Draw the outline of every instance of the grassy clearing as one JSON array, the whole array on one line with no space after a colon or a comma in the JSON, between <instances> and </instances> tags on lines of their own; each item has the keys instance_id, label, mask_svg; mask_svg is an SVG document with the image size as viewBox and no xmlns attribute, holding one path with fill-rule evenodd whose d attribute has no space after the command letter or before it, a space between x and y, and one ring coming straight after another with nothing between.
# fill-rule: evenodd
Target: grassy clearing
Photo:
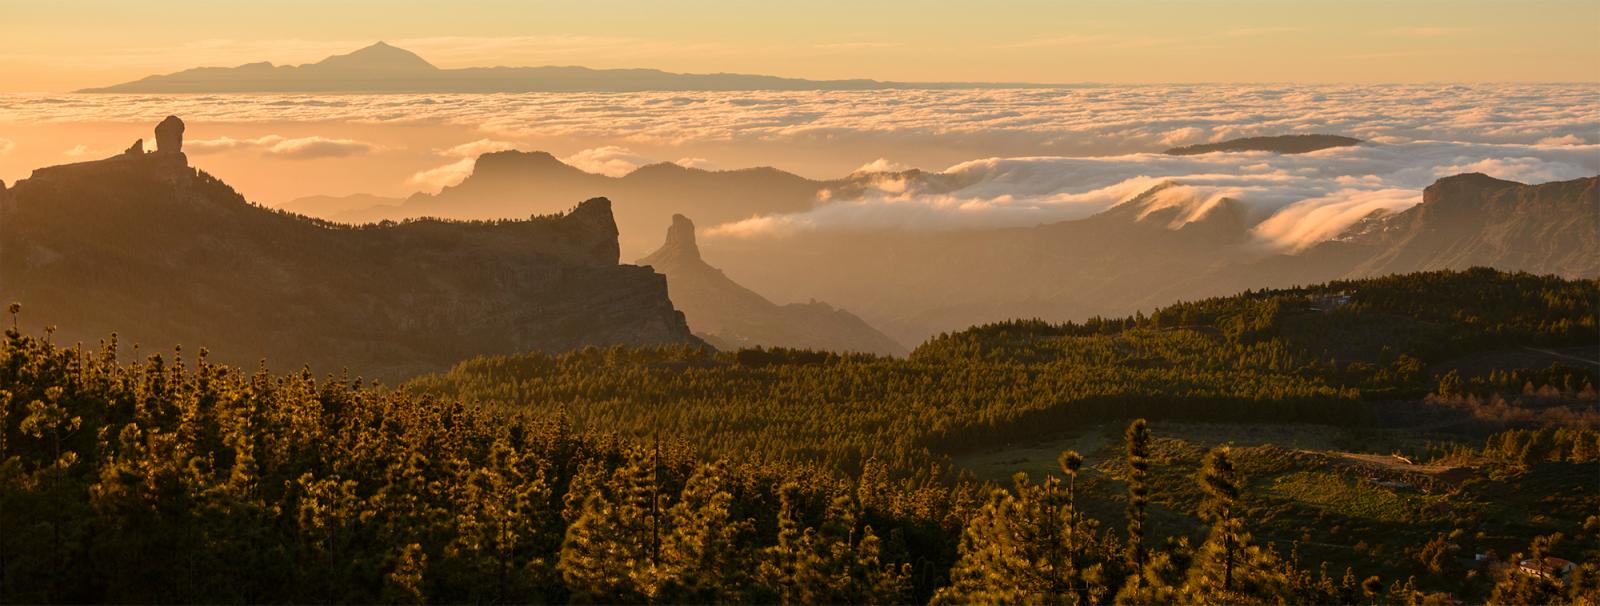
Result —
<instances>
[{"instance_id":1,"label":"grassy clearing","mask_svg":"<svg viewBox=\"0 0 1600 606\"><path fill-rule=\"evenodd\" d=\"M1057 459L1064 450L1075 450L1086 457L1086 466L1092 466L1113 457L1120 456L1120 433L1115 439L1107 433L1114 428L1099 425L1053 439L1024 444L1010 445L997 449L961 455L954 458L956 468L970 473L978 479L1008 484L1012 476L1019 471L1026 472L1037 481L1047 473L1060 475Z\"/></svg>"},{"instance_id":2,"label":"grassy clearing","mask_svg":"<svg viewBox=\"0 0 1600 606\"><path fill-rule=\"evenodd\" d=\"M1441 497L1399 494L1386 488L1337 474L1320 471L1297 471L1275 478L1266 493L1274 497L1313 507L1335 511L1346 516L1382 522L1405 523L1416 521L1422 512L1434 503L1441 502Z\"/></svg>"}]
</instances>

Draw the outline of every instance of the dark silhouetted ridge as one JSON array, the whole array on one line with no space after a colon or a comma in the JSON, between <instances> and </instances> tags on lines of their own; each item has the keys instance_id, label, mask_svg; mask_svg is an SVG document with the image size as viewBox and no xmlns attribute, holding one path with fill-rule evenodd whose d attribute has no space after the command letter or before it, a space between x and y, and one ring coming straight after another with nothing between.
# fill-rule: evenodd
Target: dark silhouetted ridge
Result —
<instances>
[{"instance_id":1,"label":"dark silhouetted ridge","mask_svg":"<svg viewBox=\"0 0 1600 606\"><path fill-rule=\"evenodd\" d=\"M1362 140L1343 136L1322 134L1303 134L1239 138L1221 142L1191 145L1168 149L1164 153L1168 155L1195 155L1216 152L1267 151L1283 154L1301 154L1330 148L1360 145Z\"/></svg>"},{"instance_id":2,"label":"dark silhouetted ridge","mask_svg":"<svg viewBox=\"0 0 1600 606\"><path fill-rule=\"evenodd\" d=\"M208 347L216 360L249 366L264 357L291 369L307 363L321 373L348 367L354 375L391 380L438 370L477 355L567 351L588 346L700 344L669 300L665 278L647 268L618 264L617 228L607 198L592 198L563 213L516 220L462 222L426 219L351 227L253 205L216 178L187 166L181 151L145 153L139 146L108 159L40 169L0 195L0 276L0 299L28 304L35 319L64 327L60 339L92 343L114 332L149 349Z\"/></svg>"}]
</instances>

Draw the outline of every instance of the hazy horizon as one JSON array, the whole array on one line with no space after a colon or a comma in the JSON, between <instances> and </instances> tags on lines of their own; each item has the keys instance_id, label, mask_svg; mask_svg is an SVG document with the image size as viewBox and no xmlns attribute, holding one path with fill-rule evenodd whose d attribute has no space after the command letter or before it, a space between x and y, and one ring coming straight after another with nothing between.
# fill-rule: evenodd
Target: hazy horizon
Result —
<instances>
[{"instance_id":1,"label":"hazy horizon","mask_svg":"<svg viewBox=\"0 0 1600 606\"><path fill-rule=\"evenodd\" d=\"M381 40L417 52L440 67L504 65L582 65L599 68L638 67L697 73L736 72L818 79L864 78L905 81L1000 81L1050 83L1291 82L1401 82L1596 81L1592 5L1578 0L1537 0L1508 11L1499 2L1258 2L1017 2L974 10L954 2L812 3L807 10L711 1L638 6L612 2L547 5L530 14L514 3L481 2L448 9L415 2L405 4L284 2L239 5L170 0L134 5L104 0L73 4L6 2L11 52L0 53L1 91L67 91L203 66L232 66L265 60L279 65L309 63ZM90 11L98 17L92 25L78 18Z\"/></svg>"}]
</instances>

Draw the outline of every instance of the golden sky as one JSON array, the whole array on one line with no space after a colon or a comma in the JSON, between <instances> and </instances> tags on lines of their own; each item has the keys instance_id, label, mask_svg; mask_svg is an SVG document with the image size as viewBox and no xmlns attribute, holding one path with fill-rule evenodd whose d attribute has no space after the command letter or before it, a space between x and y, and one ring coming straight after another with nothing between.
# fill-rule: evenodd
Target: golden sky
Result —
<instances>
[{"instance_id":1,"label":"golden sky","mask_svg":"<svg viewBox=\"0 0 1600 606\"><path fill-rule=\"evenodd\" d=\"M104 85L191 67L265 61L281 64L306 63L382 40L415 51L441 67L496 65L584 65L592 67L650 67L683 72L741 72L812 78L868 78L909 81L1159 82L1383 82L1600 81L1600 2L1593 0L1068 0L995 2L891 1L725 2L707 1L355 1L0 0L0 92L49 92Z\"/></svg>"}]
</instances>

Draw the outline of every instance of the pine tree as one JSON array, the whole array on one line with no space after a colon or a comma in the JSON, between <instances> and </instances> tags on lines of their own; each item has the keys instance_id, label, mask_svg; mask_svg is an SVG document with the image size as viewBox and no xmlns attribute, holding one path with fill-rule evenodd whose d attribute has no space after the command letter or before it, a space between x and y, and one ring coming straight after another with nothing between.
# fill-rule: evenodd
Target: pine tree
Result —
<instances>
[{"instance_id":1,"label":"pine tree","mask_svg":"<svg viewBox=\"0 0 1600 606\"><path fill-rule=\"evenodd\" d=\"M588 495L580 497L583 504L568 528L561 549L557 568L575 603L643 603L654 593L656 568L652 559L651 472L637 457L617 467L603 484L591 488Z\"/></svg>"},{"instance_id":2,"label":"pine tree","mask_svg":"<svg viewBox=\"0 0 1600 606\"><path fill-rule=\"evenodd\" d=\"M434 566L437 573L478 601L507 602L518 596L537 595L539 586L553 581L549 544L560 537L545 530L554 526L553 513L547 510L552 491L543 464L526 452L520 452L502 440L490 446L488 464L471 472L466 481L453 486L452 499L456 516L457 536L445 547L443 559Z\"/></svg>"},{"instance_id":3,"label":"pine tree","mask_svg":"<svg viewBox=\"0 0 1600 606\"><path fill-rule=\"evenodd\" d=\"M1252 545L1250 536L1245 531L1241 505L1243 481L1232 462L1228 446L1211 449L1204 458L1198 481L1206 497L1201 508L1202 518L1213 525L1207 541L1200 547L1191 563L1183 589L1184 601L1196 603L1278 602L1293 598L1294 577L1299 573L1282 562L1272 550Z\"/></svg>"},{"instance_id":4,"label":"pine tree","mask_svg":"<svg viewBox=\"0 0 1600 606\"><path fill-rule=\"evenodd\" d=\"M871 527L858 525L858 508L850 497L841 495L832 500L820 527L799 530L798 489L791 484L784 486L779 521L779 544L768 549L760 571L761 582L785 604L827 603L832 604L861 603L878 604L897 603L903 598L910 573L910 566L897 567L881 560L881 544Z\"/></svg>"},{"instance_id":5,"label":"pine tree","mask_svg":"<svg viewBox=\"0 0 1600 606\"><path fill-rule=\"evenodd\" d=\"M385 575L381 598L382 602L388 604L425 604L427 600L423 584L425 571L427 566L427 556L422 550L420 544L411 543L402 547L390 572Z\"/></svg>"},{"instance_id":6,"label":"pine tree","mask_svg":"<svg viewBox=\"0 0 1600 606\"><path fill-rule=\"evenodd\" d=\"M1126 563L1129 570L1136 572L1142 570L1146 562L1146 554L1144 545L1146 526L1146 513L1149 491L1147 476L1149 467L1150 435L1147 422L1143 419L1137 419L1128 426L1125 434L1128 471L1128 501L1127 512ZM1139 576L1134 574L1133 579L1137 580Z\"/></svg>"},{"instance_id":7,"label":"pine tree","mask_svg":"<svg viewBox=\"0 0 1600 606\"><path fill-rule=\"evenodd\" d=\"M1033 484L1024 473L1016 474L1012 491L995 490L987 503L968 520L959 549L961 557L951 572L951 585L936 593L936 603L998 603L1073 604L1098 602L1107 591L1101 578L1103 563L1090 556L1095 552L1094 523L1077 514L1072 481L1083 461L1075 452L1066 452L1058 460L1069 479L1068 488L1061 490L1059 479L1050 477L1042 484Z\"/></svg>"},{"instance_id":8,"label":"pine tree","mask_svg":"<svg viewBox=\"0 0 1600 606\"><path fill-rule=\"evenodd\" d=\"M672 530L663 537L659 572L660 586L655 601L665 603L742 603L750 577L750 566L753 562L749 539L755 530L751 520L735 520L731 511L732 495L723 488L725 463L719 461L698 469L686 485L678 502L665 513L666 527Z\"/></svg>"},{"instance_id":9,"label":"pine tree","mask_svg":"<svg viewBox=\"0 0 1600 606\"><path fill-rule=\"evenodd\" d=\"M1064 590L1082 598L1087 597L1078 590L1087 588L1076 582L1079 573L1076 553L1083 538L1078 536L1084 530L1080 524L1076 498L1076 481L1083 463L1083 457L1076 451L1069 450L1061 453L1058 458L1058 466L1066 480L1065 502L1059 507L1058 519L1062 530L1059 534L1065 556L1051 560L1061 562L1059 570L1053 576L1056 581L1053 592L1060 593Z\"/></svg>"}]
</instances>

